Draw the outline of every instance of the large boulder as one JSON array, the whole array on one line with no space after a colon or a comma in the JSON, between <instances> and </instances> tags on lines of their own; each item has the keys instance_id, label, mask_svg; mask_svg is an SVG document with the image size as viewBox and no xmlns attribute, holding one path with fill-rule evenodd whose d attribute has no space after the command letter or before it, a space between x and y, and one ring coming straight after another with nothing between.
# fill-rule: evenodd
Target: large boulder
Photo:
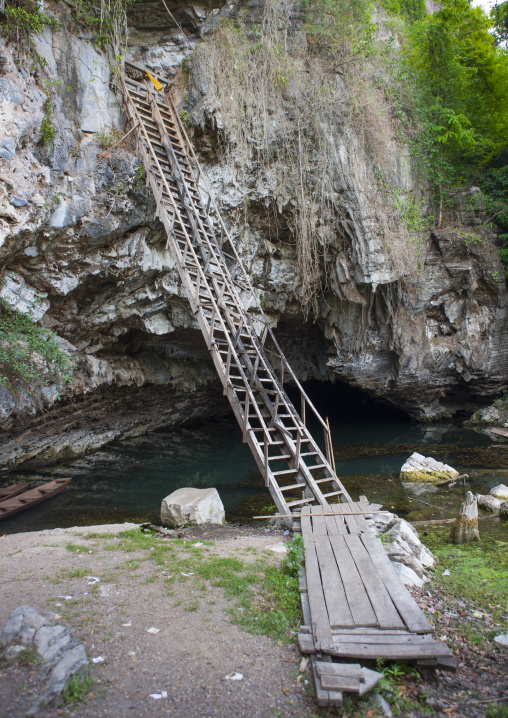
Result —
<instances>
[{"instance_id":1,"label":"large boulder","mask_svg":"<svg viewBox=\"0 0 508 718\"><path fill-rule=\"evenodd\" d=\"M164 498L161 505L161 521L163 525L174 527L190 524L196 525L208 523L213 524L222 524L225 519L225 511L218 492L215 488L204 489L188 488L180 488Z\"/></svg>"},{"instance_id":2,"label":"large boulder","mask_svg":"<svg viewBox=\"0 0 508 718\"><path fill-rule=\"evenodd\" d=\"M445 480L457 478L460 473L450 466L440 462L430 457L425 457L415 451L402 466L400 476L403 481L412 481L438 483Z\"/></svg>"}]
</instances>

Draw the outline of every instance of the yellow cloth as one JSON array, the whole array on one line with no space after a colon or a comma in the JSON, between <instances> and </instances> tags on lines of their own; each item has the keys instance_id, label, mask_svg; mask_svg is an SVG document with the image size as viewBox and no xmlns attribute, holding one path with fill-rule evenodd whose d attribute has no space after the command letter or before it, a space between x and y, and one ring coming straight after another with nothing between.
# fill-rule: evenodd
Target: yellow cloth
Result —
<instances>
[{"instance_id":1,"label":"yellow cloth","mask_svg":"<svg viewBox=\"0 0 508 718\"><path fill-rule=\"evenodd\" d=\"M146 73L148 77L153 84L155 88L157 91L161 91L163 89L163 85L153 76L147 71Z\"/></svg>"}]
</instances>

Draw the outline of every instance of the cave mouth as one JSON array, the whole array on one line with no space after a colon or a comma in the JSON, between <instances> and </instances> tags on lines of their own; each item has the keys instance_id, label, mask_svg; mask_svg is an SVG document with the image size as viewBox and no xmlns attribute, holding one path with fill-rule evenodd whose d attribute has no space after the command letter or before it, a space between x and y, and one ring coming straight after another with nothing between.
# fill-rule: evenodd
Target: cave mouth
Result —
<instances>
[{"instance_id":1,"label":"cave mouth","mask_svg":"<svg viewBox=\"0 0 508 718\"><path fill-rule=\"evenodd\" d=\"M343 382L312 379L302 383L305 392L323 418L328 417L330 422L336 424L367 423L378 423L382 422L397 423L407 423L411 421L407 413L395 407L374 398L365 392ZM298 411L300 411L300 398L299 391L294 387L284 387ZM308 420L312 415L309 410Z\"/></svg>"}]
</instances>

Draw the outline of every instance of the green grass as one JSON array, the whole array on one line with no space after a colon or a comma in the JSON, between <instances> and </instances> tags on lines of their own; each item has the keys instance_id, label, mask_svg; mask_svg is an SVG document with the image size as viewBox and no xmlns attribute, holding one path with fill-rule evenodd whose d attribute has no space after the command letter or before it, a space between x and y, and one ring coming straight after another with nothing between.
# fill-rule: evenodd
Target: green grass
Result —
<instances>
[{"instance_id":1,"label":"green grass","mask_svg":"<svg viewBox=\"0 0 508 718\"><path fill-rule=\"evenodd\" d=\"M464 599L473 603L478 610L491 614L495 618L501 615L502 611L508 604L508 542L485 537L479 542L457 545L447 543L449 528L437 527L431 530L429 526L428 534L422 539L439 560L433 583L458 599ZM451 576L442 576L444 569L449 569Z\"/></svg>"},{"instance_id":2,"label":"green grass","mask_svg":"<svg viewBox=\"0 0 508 718\"><path fill-rule=\"evenodd\" d=\"M30 646L20 652L17 656L18 661L23 665L27 667L31 667L39 665L42 663L43 659L34 646Z\"/></svg>"},{"instance_id":3,"label":"green grass","mask_svg":"<svg viewBox=\"0 0 508 718\"><path fill-rule=\"evenodd\" d=\"M269 552L268 558L249 562L236 558L216 556L203 546L196 546L194 541L181 540L161 541L154 533L144 533L135 528L119 533L118 541L104 548L108 550L143 553L142 558L130 559L131 565L140 560L153 561L167 571L169 576L163 580L168 589L176 582L190 582L203 592L210 587L223 589L226 598L235 604L230 612L232 621L249 632L269 635L280 641L293 642L301 617L297 571L303 558L303 542L299 536L288 543L288 553L281 568L279 564L274 565L274 556ZM187 604L186 610L198 610L198 600ZM146 580L157 580L156 575Z\"/></svg>"},{"instance_id":4,"label":"green grass","mask_svg":"<svg viewBox=\"0 0 508 718\"><path fill-rule=\"evenodd\" d=\"M68 542L65 547L68 551L75 553L76 553L84 552L89 553L94 550L84 545L80 545L72 543L73 542Z\"/></svg>"},{"instance_id":5,"label":"green grass","mask_svg":"<svg viewBox=\"0 0 508 718\"><path fill-rule=\"evenodd\" d=\"M73 703L81 702L85 701L93 686L93 680L90 674L88 673L84 675L77 674L72 677L63 693L62 697L64 705L67 705Z\"/></svg>"}]
</instances>

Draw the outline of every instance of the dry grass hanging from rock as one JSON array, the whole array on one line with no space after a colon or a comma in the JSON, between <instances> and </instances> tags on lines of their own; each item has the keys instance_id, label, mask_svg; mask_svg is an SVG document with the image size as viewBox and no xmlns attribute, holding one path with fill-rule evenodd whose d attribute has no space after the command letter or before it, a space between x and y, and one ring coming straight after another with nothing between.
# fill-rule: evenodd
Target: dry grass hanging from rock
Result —
<instances>
[{"instance_id":1,"label":"dry grass hanging from rock","mask_svg":"<svg viewBox=\"0 0 508 718\"><path fill-rule=\"evenodd\" d=\"M263 176L270 186L274 202L266 210L276 221L271 223L277 233L277 217L284 216L294 239L301 282L300 299L303 307L307 308L322 279L323 259L329 246L336 242L336 230L331 191L335 150L332 129L342 120L334 91L335 75L327 76L321 60L309 57L305 32L293 30L292 22L293 3L286 0L270 0L265 4L263 17L259 25L248 26L227 21L218 28L212 39L197 48L191 64L205 74L210 96L216 97L216 120L221 128L226 159L241 176L241 182L251 187L255 177Z\"/></svg>"}]
</instances>

